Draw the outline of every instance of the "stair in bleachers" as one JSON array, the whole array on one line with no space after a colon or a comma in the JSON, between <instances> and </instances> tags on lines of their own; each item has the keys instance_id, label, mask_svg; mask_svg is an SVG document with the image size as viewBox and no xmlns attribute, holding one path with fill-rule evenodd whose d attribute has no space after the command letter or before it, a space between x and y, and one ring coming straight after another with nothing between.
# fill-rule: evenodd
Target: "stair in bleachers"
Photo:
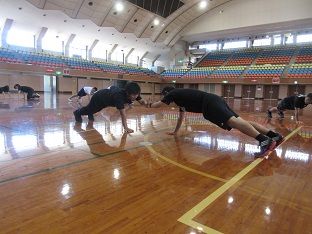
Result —
<instances>
[{"instance_id":1,"label":"stair in bleachers","mask_svg":"<svg viewBox=\"0 0 312 234\"><path fill-rule=\"evenodd\" d=\"M299 52L301 49L302 48L297 46L293 54L293 55L290 60L289 64L287 64L281 76L281 78L285 78L288 73L290 69L292 64L294 64L298 54L299 54Z\"/></svg>"}]
</instances>

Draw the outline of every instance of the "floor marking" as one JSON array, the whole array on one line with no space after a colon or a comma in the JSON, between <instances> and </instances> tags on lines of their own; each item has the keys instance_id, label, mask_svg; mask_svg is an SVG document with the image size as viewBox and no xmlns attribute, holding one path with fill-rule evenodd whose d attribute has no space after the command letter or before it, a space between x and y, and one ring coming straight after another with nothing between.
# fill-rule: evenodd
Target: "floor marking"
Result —
<instances>
[{"instance_id":1,"label":"floor marking","mask_svg":"<svg viewBox=\"0 0 312 234\"><path fill-rule=\"evenodd\" d=\"M203 176L217 180L223 182L227 182L228 180L218 177L205 173L202 172L191 168L172 160L162 155L153 149L152 146L148 145L145 145L145 148L146 146L151 153L152 151L152 153L165 161L166 161L172 164L181 168L192 172ZM148 139L149 135L153 132L149 133L144 137L144 141L147 142L148 142Z\"/></svg>"},{"instance_id":2,"label":"floor marking","mask_svg":"<svg viewBox=\"0 0 312 234\"><path fill-rule=\"evenodd\" d=\"M197 222L192 220L197 215L206 208L237 182L253 169L261 162L262 162L263 158L258 158L231 179L229 180L223 185L211 194L182 216L178 220L178 221L196 229L206 233L220 234L221 232L201 224ZM157 152L150 146L146 146L150 151L159 157L166 161L182 168L193 172L210 178L214 178L222 181L221 178L215 177L211 175L197 171L191 168L185 166L165 157ZM287 139L279 145L281 145L300 130L304 126L300 126L284 138ZM144 138L147 142L148 137L151 133L149 133Z\"/></svg>"}]
</instances>

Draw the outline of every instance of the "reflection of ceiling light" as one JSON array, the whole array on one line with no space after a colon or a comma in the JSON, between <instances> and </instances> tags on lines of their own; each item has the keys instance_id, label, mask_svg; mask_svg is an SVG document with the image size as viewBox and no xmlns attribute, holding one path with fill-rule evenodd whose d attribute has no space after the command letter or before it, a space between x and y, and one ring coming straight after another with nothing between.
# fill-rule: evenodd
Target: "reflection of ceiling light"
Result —
<instances>
[{"instance_id":1,"label":"reflection of ceiling light","mask_svg":"<svg viewBox=\"0 0 312 234\"><path fill-rule=\"evenodd\" d=\"M154 25L158 25L159 24L159 20L157 19L154 20Z\"/></svg>"}]
</instances>

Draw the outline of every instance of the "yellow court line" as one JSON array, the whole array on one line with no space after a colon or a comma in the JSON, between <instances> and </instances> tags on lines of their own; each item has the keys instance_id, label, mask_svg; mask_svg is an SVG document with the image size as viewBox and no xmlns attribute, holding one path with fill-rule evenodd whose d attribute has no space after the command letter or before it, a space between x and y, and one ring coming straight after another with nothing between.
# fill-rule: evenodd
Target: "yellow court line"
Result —
<instances>
[{"instance_id":1,"label":"yellow court line","mask_svg":"<svg viewBox=\"0 0 312 234\"><path fill-rule=\"evenodd\" d=\"M248 166L231 179L214 192L198 204L185 214L177 220L187 225L192 227L203 231L207 233L220 233L220 232L205 226L193 221L192 219L203 210L206 208L226 191L230 188L238 181L260 163L263 159L264 158L259 158L254 161ZM284 138L288 139L292 136L303 127L301 126L295 130L287 136Z\"/></svg>"},{"instance_id":2,"label":"yellow court line","mask_svg":"<svg viewBox=\"0 0 312 234\"><path fill-rule=\"evenodd\" d=\"M206 233L210 233L217 234L221 232L208 227L197 222L192 220L199 213L206 208L237 182L254 168L261 162L262 162L263 158L259 158L254 161L244 169L231 179L227 181L221 178L210 175L193 169L185 166L165 157L157 152L150 146L146 146L151 152L166 161L175 165L179 167L198 174L211 178L221 181L227 182L210 195L194 207L178 219L178 221L196 229ZM282 144L291 137L303 127L301 126L295 130L285 137L285 140ZM151 132L144 137L144 141L148 142L148 138Z\"/></svg>"},{"instance_id":3,"label":"yellow court line","mask_svg":"<svg viewBox=\"0 0 312 234\"><path fill-rule=\"evenodd\" d=\"M209 178L217 180L223 182L227 182L227 180L222 178L218 177L208 174L202 172L191 168L179 163L168 158L164 156L156 151L150 146L147 145L148 150L152 152L152 153L165 161L166 161L172 164L181 168L192 172ZM151 133L149 133L144 137L144 141L147 142L148 142L148 138Z\"/></svg>"}]
</instances>

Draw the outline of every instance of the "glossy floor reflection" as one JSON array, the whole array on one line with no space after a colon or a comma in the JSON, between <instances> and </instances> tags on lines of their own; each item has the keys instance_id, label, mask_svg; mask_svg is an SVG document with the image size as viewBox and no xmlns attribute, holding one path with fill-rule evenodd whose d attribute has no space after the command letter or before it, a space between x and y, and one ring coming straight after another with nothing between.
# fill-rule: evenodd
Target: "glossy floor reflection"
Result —
<instances>
[{"instance_id":1,"label":"glossy floor reflection","mask_svg":"<svg viewBox=\"0 0 312 234\"><path fill-rule=\"evenodd\" d=\"M187 113L183 126L176 137L164 134L175 127L178 110L172 106L162 109L148 109L138 106L127 112L129 127L136 130L130 134L124 133L119 115L115 108L107 108L95 116L95 122L89 122L85 116L82 124L75 123L72 111L86 102L67 102L69 95L61 94L43 94L39 101L9 100L0 100L0 226L1 233L180 233L312 233L312 186L310 180L312 176L311 161L312 125L310 121L312 114L312 106L307 107L301 111L300 119L305 123L301 126L295 125L292 111L286 112L285 119L279 119L277 115L270 119L266 118L265 111L268 107L276 105L277 101L229 99L228 104L245 119L257 122L286 136L286 141L264 159L255 159L252 154L258 150L256 141L235 130L225 131L206 121L198 114Z\"/></svg>"}]
</instances>

